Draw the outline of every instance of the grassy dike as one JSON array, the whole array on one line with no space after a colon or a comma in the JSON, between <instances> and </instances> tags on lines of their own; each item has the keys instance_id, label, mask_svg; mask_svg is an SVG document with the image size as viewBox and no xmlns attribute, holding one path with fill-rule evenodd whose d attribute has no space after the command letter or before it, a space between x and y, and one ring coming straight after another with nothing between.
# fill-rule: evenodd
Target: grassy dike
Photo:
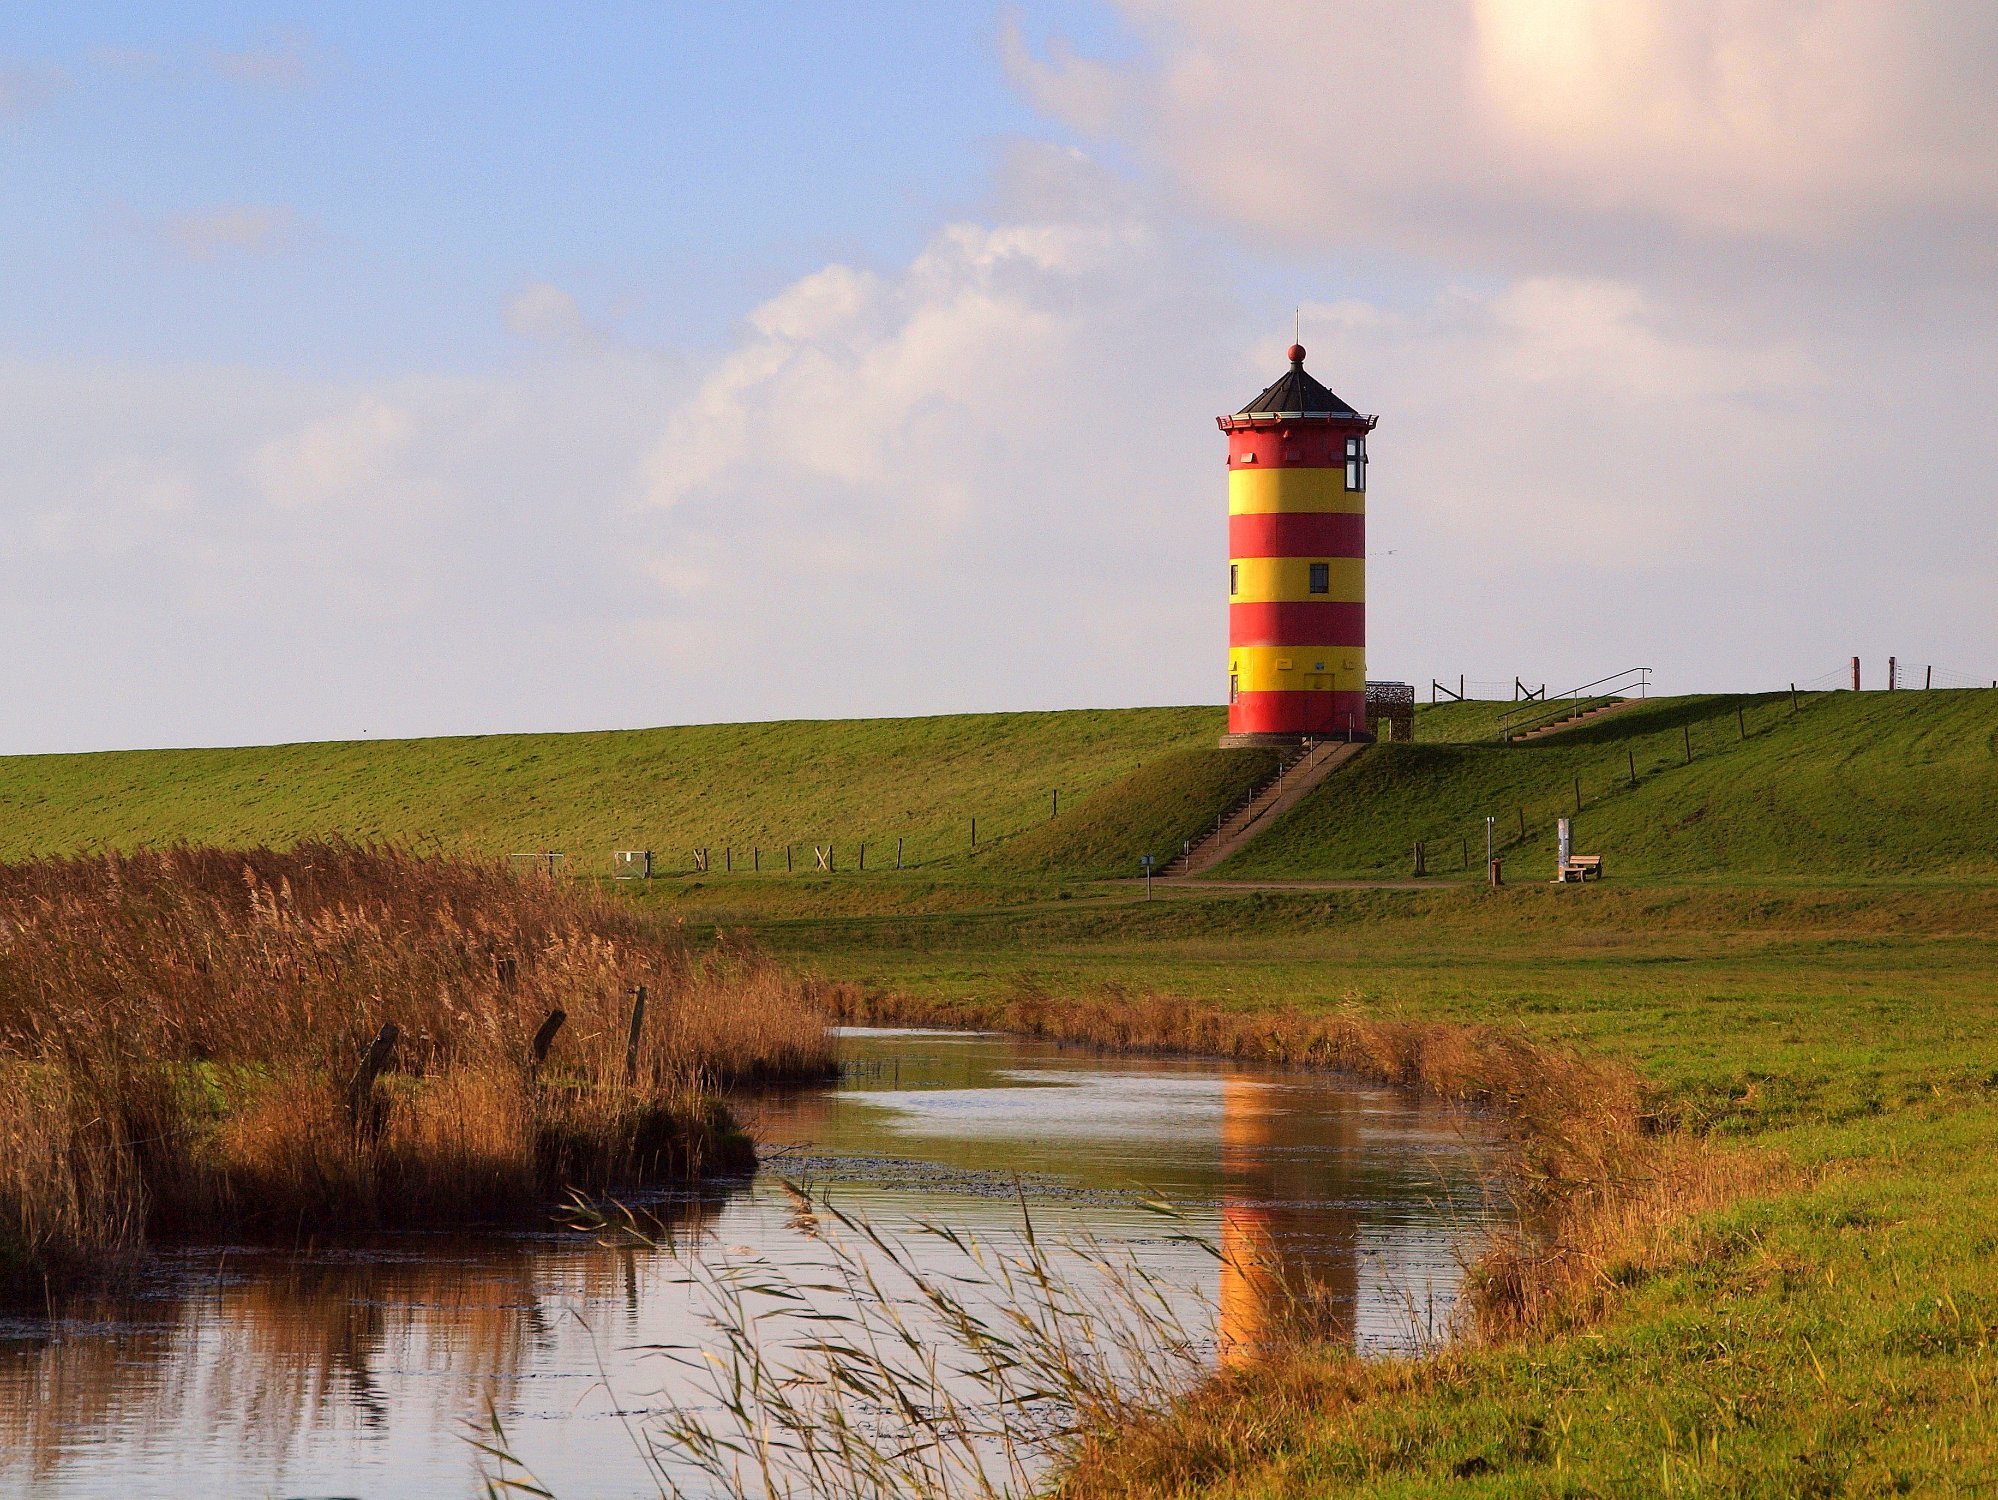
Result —
<instances>
[{"instance_id":1,"label":"grassy dike","mask_svg":"<svg viewBox=\"0 0 1998 1500\"><path fill-rule=\"evenodd\" d=\"M224 847L280 846L315 837L382 842L488 855L552 849L566 853L570 874L607 873L612 850L651 848L662 870L689 871L694 847L711 847L718 871L726 848L781 869L783 845L798 846L800 873L812 870L811 845L834 845L837 870L852 869L860 843L871 843L875 865L892 862L897 838L912 865L961 875L982 865L1005 840L1047 823L1056 792L1071 807L1171 756L1159 813L1194 804L1195 822L1206 813L1206 782L1243 776L1245 761L1214 750L1225 712L1205 707L958 715L902 719L773 722L629 730L0 757L0 860L188 841ZM1115 798L1143 822L1142 796ZM979 858L973 859L969 824L978 820Z\"/></svg>"}]
</instances>

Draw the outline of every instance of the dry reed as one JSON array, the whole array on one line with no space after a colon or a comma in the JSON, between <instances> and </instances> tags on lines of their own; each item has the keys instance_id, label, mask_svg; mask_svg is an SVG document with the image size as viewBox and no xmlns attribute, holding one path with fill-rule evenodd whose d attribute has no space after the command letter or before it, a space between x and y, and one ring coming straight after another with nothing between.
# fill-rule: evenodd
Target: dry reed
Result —
<instances>
[{"instance_id":1,"label":"dry reed","mask_svg":"<svg viewBox=\"0 0 1998 1500\"><path fill-rule=\"evenodd\" d=\"M356 1228L515 1214L565 1189L746 1168L754 1158L715 1096L722 1086L824 1075L832 1066L823 995L726 940L705 951L590 889L511 872L500 863L339 844L309 844L285 851L194 848L0 865L0 1282L20 1283L134 1249L148 1230ZM357 1081L357 1064L386 1024L399 1031L379 1078ZM532 1057L532 1039L556 1010L565 1014L543 1061ZM632 998L642 986L648 1002L633 1046Z\"/></svg>"}]
</instances>

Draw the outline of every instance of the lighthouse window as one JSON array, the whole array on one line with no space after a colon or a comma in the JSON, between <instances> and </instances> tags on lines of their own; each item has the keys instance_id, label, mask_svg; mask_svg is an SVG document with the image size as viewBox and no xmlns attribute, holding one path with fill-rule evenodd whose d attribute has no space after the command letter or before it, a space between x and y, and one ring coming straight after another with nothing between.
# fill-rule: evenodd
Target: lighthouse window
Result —
<instances>
[{"instance_id":1,"label":"lighthouse window","mask_svg":"<svg viewBox=\"0 0 1998 1500\"><path fill-rule=\"evenodd\" d=\"M1239 592L1239 565L1231 563L1229 568L1230 578L1230 592L1231 596Z\"/></svg>"},{"instance_id":2,"label":"lighthouse window","mask_svg":"<svg viewBox=\"0 0 1998 1500\"><path fill-rule=\"evenodd\" d=\"M1309 591L1313 594L1325 594L1329 592L1329 563L1311 563L1309 567Z\"/></svg>"},{"instance_id":3,"label":"lighthouse window","mask_svg":"<svg viewBox=\"0 0 1998 1500\"><path fill-rule=\"evenodd\" d=\"M1346 439L1346 487L1348 491L1365 491L1366 457L1364 439L1355 437Z\"/></svg>"}]
</instances>

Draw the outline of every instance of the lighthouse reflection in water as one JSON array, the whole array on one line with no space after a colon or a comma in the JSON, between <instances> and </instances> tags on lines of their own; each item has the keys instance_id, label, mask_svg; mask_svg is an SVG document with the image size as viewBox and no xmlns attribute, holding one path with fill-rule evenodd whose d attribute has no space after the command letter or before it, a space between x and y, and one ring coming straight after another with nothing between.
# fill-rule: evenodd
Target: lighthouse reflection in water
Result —
<instances>
[{"instance_id":1,"label":"lighthouse reflection in water","mask_svg":"<svg viewBox=\"0 0 1998 1500\"><path fill-rule=\"evenodd\" d=\"M858 1031L848 1035L849 1075L844 1087L772 1113L762 1124L769 1138L807 1143L795 1164L851 1208L877 1217L928 1216L998 1236L1017 1230L1022 1198L1041 1224L1135 1245L1155 1267L1174 1266L1181 1284L1206 1287L1207 1315L1221 1362L1246 1361L1301 1319L1317 1334L1369 1353L1412 1349L1441 1333L1487 1220L1483 1172L1489 1150L1479 1120L1459 1109L1330 1075L1197 1060L1105 1056L1012 1037ZM1211 1248L1191 1252L1144 1203L1172 1204L1179 1224Z\"/></svg>"}]
</instances>

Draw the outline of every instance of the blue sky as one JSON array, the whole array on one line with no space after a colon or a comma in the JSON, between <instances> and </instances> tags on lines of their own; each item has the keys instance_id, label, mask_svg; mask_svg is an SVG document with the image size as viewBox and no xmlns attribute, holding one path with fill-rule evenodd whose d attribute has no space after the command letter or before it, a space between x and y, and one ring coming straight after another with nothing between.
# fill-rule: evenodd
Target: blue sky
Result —
<instances>
[{"instance_id":1,"label":"blue sky","mask_svg":"<svg viewBox=\"0 0 1998 1500\"><path fill-rule=\"evenodd\" d=\"M994 47L997 19L981 7L918 5L764 8L648 4L619 6L75 7L0 20L0 51L51 94L46 106L11 128L0 191L33 211L34 232L0 241L6 339L17 351L74 356L282 360L332 372L474 365L506 352L497 302L528 279L557 279L635 337L715 343L750 304L830 259L903 259L945 214L973 203L998 138L1050 129L1006 82ZM203 258L174 253L174 224L242 205L283 208L270 233L288 253L259 260L221 244Z\"/></svg>"},{"instance_id":2,"label":"blue sky","mask_svg":"<svg viewBox=\"0 0 1998 1500\"><path fill-rule=\"evenodd\" d=\"M1579 680L1643 660L1667 688L1754 687L1812 678L1855 652L1998 674L1998 529L1988 524L1998 373L1998 23L1975 3L1801 11L1781 0L1478 0L1400 8L1331 0L1311 20L1197 0L997 6L16 6L0 24L0 635L1 751L1217 699L1224 681L1218 412L1274 375L1298 305L1315 374L1383 421L1375 445L1369 623L1373 676Z\"/></svg>"}]
</instances>

